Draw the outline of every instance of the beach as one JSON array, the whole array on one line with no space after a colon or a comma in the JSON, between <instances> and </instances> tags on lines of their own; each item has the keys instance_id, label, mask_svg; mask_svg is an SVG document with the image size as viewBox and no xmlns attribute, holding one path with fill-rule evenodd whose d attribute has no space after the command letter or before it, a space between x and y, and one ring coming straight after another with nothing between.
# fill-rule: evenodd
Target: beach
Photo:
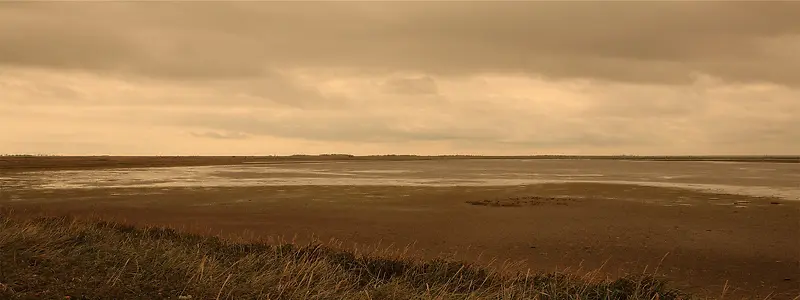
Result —
<instances>
[{"instance_id":1,"label":"beach","mask_svg":"<svg viewBox=\"0 0 800 300\"><path fill-rule=\"evenodd\" d=\"M95 164L42 165L36 168L9 168L0 172L0 206L13 209L16 214L47 214L98 217L141 225L170 226L184 231L241 239L307 242L312 240L337 241L348 248L369 245L411 249L414 254L426 257L446 256L489 264L493 261L512 261L538 272L564 271L583 272L598 270L610 277L649 272L665 276L676 286L694 293L715 297L723 294L756 298L791 299L800 292L800 201L800 164L751 162L501 159L416 160L396 161L322 161L284 162L253 158L221 158L204 163L199 157L188 159L127 166Z\"/></svg>"}]
</instances>

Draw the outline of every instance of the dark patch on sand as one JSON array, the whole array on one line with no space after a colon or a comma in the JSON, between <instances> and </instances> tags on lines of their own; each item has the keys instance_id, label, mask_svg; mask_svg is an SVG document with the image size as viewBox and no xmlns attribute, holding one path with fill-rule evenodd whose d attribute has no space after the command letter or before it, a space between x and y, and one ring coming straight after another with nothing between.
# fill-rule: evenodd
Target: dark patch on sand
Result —
<instances>
[{"instance_id":1,"label":"dark patch on sand","mask_svg":"<svg viewBox=\"0 0 800 300\"><path fill-rule=\"evenodd\" d=\"M573 198L561 197L533 196L522 196L520 197L514 197L477 200L469 200L465 202L472 205L480 206L501 207L512 207L535 206L549 205L566 206L578 202L578 200Z\"/></svg>"}]
</instances>

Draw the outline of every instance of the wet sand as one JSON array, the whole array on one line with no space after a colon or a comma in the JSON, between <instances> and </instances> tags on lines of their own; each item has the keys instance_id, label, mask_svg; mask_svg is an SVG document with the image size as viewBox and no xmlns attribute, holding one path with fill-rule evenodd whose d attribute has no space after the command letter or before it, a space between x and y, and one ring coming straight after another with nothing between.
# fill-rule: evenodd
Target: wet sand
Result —
<instances>
[{"instance_id":1,"label":"wet sand","mask_svg":"<svg viewBox=\"0 0 800 300\"><path fill-rule=\"evenodd\" d=\"M427 170L414 178L436 177L456 169L475 169L477 173L458 177L462 185L433 184L405 185L214 185L154 186L119 183L102 188L44 186L48 182L58 182L52 174L8 172L0 175L7 178L42 177L32 181L6 180L0 192L0 206L14 208L17 214L42 212L106 217L138 224L173 226L196 232L255 238L276 237L306 241L313 236L321 240L336 239L346 244L413 246L414 252L431 257L443 253L456 253L456 257L471 260L525 260L525 266L538 271L602 269L610 276L655 270L673 280L676 285L707 296L720 296L727 281L729 295L762 299L771 293L777 299L791 299L800 293L800 203L785 197L741 195L698 189L680 188L676 185L649 186L620 183L619 178L610 178L614 183L592 182L546 182L524 185L510 184L498 186L462 183L465 179L487 177L519 180L501 163L472 165L409 165L321 168L328 173L358 173L384 180L407 180L404 170ZM695 176L684 181L725 186L730 186L744 177L770 177L769 173L751 174L753 169L765 169L763 165L744 164L723 167L743 172L719 183L719 170L699 165L670 165L655 169L650 164L647 172L676 177L671 170L699 169L693 174L708 173L717 179ZM560 173L577 175L564 179L577 181L604 168L637 168L627 164L596 167L592 163L576 162L577 168L561 168ZM236 182L250 177L266 182L262 171L235 168L227 174L213 173ZM755 179L739 185L763 186L769 184L792 191L791 181L760 182ZM788 176L796 175L793 167L768 167ZM315 174L316 179L347 178L351 175ZM305 166L293 176L307 179L310 166ZM472 205L482 202L511 205ZM609 171L596 175L616 176ZM281 168L298 170L290 165ZM272 173L273 177L290 178Z\"/></svg>"}]
</instances>

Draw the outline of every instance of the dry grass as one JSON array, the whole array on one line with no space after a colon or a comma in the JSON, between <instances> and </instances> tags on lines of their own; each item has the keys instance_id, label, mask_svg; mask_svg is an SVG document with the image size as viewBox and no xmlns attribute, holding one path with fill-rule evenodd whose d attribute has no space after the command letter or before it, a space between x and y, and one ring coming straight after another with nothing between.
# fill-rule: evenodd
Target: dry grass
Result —
<instances>
[{"instance_id":1,"label":"dry grass","mask_svg":"<svg viewBox=\"0 0 800 300\"><path fill-rule=\"evenodd\" d=\"M688 297L666 287L663 282L647 275L610 280L591 280L564 274L534 274L496 270L466 263L442 259L429 261L417 260L401 251L349 251L329 245L311 244L305 246L234 242L212 237L189 234L163 228L138 228L116 223L62 218L13 218L0 213L0 299L7 299L105 299L190 299L255 299L648 299L684 299Z\"/></svg>"}]
</instances>

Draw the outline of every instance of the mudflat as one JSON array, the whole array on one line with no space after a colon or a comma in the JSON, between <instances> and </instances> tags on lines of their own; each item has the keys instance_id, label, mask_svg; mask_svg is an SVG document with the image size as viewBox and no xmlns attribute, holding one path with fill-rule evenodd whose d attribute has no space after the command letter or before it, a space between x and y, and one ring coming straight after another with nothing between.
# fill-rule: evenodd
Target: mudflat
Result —
<instances>
[{"instance_id":1,"label":"mudflat","mask_svg":"<svg viewBox=\"0 0 800 300\"><path fill-rule=\"evenodd\" d=\"M592 159L598 161L661 161L694 162L709 161L714 162L791 163L800 163L800 156L716 156L656 157L599 156L595 157L565 156L538 156L502 157L482 156L478 157L464 156L424 156L400 155L366 156L330 155L295 155L291 156L267 156L263 157L255 156L0 156L0 173L10 171L63 170L87 169L123 168L194 166L227 165L241 164L256 161L264 163L281 163L290 162L297 163L342 161L353 162L427 161L432 160L495 159L508 161L512 159L521 160L531 159L544 160L558 159L564 161L580 159Z\"/></svg>"},{"instance_id":2,"label":"mudflat","mask_svg":"<svg viewBox=\"0 0 800 300\"><path fill-rule=\"evenodd\" d=\"M341 241L345 245L392 245L399 248L412 245L412 252L425 256L450 255L461 259L483 261L523 261L521 266L537 271L588 271L601 268L609 277L638 272L656 272L672 280L674 285L705 296L720 296L727 287L727 296L758 298L791 299L800 294L800 207L796 201L799 167L795 164L579 161L499 161L326 162L307 164L266 165L244 159L202 167L189 167L185 164L161 168L118 169L95 166L90 169L32 170L7 170L0 175L0 206L14 209L16 214L66 214L101 217L145 225L164 225L195 232L251 239L279 238L304 242L313 239Z\"/></svg>"}]
</instances>

